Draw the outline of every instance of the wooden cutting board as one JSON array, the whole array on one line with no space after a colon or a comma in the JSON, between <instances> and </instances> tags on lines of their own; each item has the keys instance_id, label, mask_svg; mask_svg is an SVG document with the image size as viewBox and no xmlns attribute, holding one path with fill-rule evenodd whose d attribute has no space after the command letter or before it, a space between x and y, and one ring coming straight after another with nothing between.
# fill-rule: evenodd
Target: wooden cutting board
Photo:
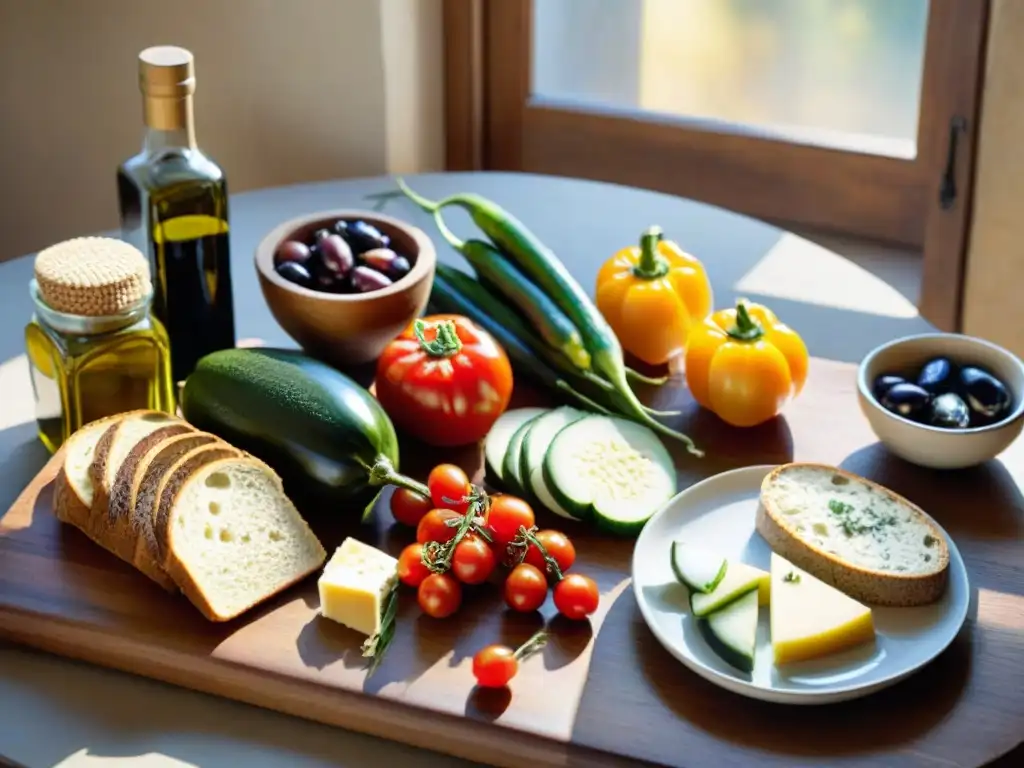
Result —
<instances>
[{"instance_id":1,"label":"wooden cutting board","mask_svg":"<svg viewBox=\"0 0 1024 768\"><path fill-rule=\"evenodd\" d=\"M930 472L893 459L876 443L857 408L852 365L814 360L807 390L783 418L753 430L733 430L694 408L677 389L663 388L653 397L657 406L682 405L680 424L708 453L699 461L676 451L681 485L733 467L798 460L833 462L885 484L926 508L953 536L967 564L975 594L967 626L948 651L910 680L862 700L820 707L793 707L752 701L719 689L679 665L654 639L639 615L628 580L631 542L602 537L562 520L556 523L574 539L580 557L576 569L597 579L603 602L590 625L550 620L551 643L525 663L509 692L475 692L469 661L478 648L497 641L516 646L555 614L549 602L536 617L507 613L495 587L477 589L450 620L420 617L413 595L404 594L395 641L379 670L368 679L358 650L362 637L318 616L315 578L229 625L208 624L184 599L168 594L52 516L52 485L60 454L42 470L0 522L0 634L38 648L304 717L501 766L625 766L647 761L673 766L842 766L983 765L1019 744L1024 730L1024 456L1018 447L985 466L957 473ZM384 504L371 527L354 528L319 520L310 521L330 550L349 532L397 554L413 534L393 527ZM403 444L403 469L419 476L440 458L452 459L480 478L479 449L440 455L436 449ZM338 519L357 510L335 510Z\"/></svg>"}]
</instances>

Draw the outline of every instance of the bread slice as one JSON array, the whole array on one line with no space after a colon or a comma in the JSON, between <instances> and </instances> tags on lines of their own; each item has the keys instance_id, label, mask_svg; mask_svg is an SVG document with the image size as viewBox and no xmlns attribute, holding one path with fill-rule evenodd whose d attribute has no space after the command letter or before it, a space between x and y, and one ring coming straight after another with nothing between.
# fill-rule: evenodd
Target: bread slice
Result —
<instances>
[{"instance_id":1,"label":"bread slice","mask_svg":"<svg viewBox=\"0 0 1024 768\"><path fill-rule=\"evenodd\" d=\"M188 598L212 621L228 621L321 568L326 558L325 550L282 490L280 482L267 466L251 457L222 458L207 463L165 491L160 503L166 528L167 570Z\"/></svg>"},{"instance_id":2,"label":"bread slice","mask_svg":"<svg viewBox=\"0 0 1024 768\"><path fill-rule=\"evenodd\" d=\"M150 410L140 410L124 413L122 418L109 426L97 444L89 471L94 489L94 495L88 523L88 531L95 540L112 550L107 523L110 496L117 472L135 444L152 432L171 423L181 423L180 419L166 413Z\"/></svg>"},{"instance_id":3,"label":"bread slice","mask_svg":"<svg viewBox=\"0 0 1024 768\"><path fill-rule=\"evenodd\" d=\"M101 419L85 425L69 437L64 446L64 460L61 470L56 478L54 490L54 511L59 520L74 525L88 534L88 525L94 497L94 488L90 470L98 444L110 426L121 420L121 414Z\"/></svg>"},{"instance_id":4,"label":"bread slice","mask_svg":"<svg viewBox=\"0 0 1024 768\"><path fill-rule=\"evenodd\" d=\"M925 512L906 499L876 483L832 466L795 463L778 467L763 480L755 526L772 550L792 563L857 600L875 605L913 606L931 603L943 596L948 580L949 548L943 533Z\"/></svg>"},{"instance_id":5,"label":"bread slice","mask_svg":"<svg viewBox=\"0 0 1024 768\"><path fill-rule=\"evenodd\" d=\"M136 442L116 471L109 498L105 528L105 536L112 552L122 559L134 564L136 537L131 522L132 493L137 476L141 476L155 452L169 439L182 434L195 434L194 428L183 422L158 428Z\"/></svg>"},{"instance_id":6,"label":"bread slice","mask_svg":"<svg viewBox=\"0 0 1024 768\"><path fill-rule=\"evenodd\" d=\"M136 541L133 562L139 570L169 590L176 590L177 587L163 569L158 552L154 523L159 499L169 474L187 458L207 448L218 447L223 450L234 450L210 433L197 432L174 437L166 441L149 460L141 477L137 478L132 494L131 526L135 534Z\"/></svg>"}]
</instances>

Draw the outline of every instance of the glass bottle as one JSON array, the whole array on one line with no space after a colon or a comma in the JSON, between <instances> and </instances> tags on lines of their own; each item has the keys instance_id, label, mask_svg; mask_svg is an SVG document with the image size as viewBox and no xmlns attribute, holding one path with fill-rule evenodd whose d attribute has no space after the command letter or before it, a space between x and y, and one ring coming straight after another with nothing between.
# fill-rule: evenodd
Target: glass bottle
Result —
<instances>
[{"instance_id":1,"label":"glass bottle","mask_svg":"<svg viewBox=\"0 0 1024 768\"><path fill-rule=\"evenodd\" d=\"M93 420L141 408L173 413L175 405L170 369L169 339L161 323L151 316L152 289L145 257L130 245L106 238L79 238L44 249L36 258L36 277L29 284L35 311L24 332L40 439L52 453L76 430Z\"/></svg>"},{"instance_id":2,"label":"glass bottle","mask_svg":"<svg viewBox=\"0 0 1024 768\"><path fill-rule=\"evenodd\" d=\"M139 84L142 92L145 129L142 151L118 167L117 184L123 238L149 256L154 285L153 313L166 328L170 340L172 376L179 385L205 354L236 345L229 249L228 196L225 175L197 146L193 118L194 69L192 53L180 47L161 46L143 50L139 56Z\"/></svg>"}]
</instances>

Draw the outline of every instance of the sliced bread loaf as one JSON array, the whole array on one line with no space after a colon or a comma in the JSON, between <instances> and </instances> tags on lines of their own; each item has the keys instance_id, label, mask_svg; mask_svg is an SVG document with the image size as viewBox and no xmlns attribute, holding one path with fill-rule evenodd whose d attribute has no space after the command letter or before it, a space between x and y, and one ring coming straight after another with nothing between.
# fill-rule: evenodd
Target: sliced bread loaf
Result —
<instances>
[{"instance_id":1,"label":"sliced bread loaf","mask_svg":"<svg viewBox=\"0 0 1024 768\"><path fill-rule=\"evenodd\" d=\"M134 565L136 538L131 522L131 507L132 493L137 477L141 476L155 452L170 439L178 435L195 433L194 428L183 422L157 428L135 443L116 472L109 497L105 528L111 551L119 557Z\"/></svg>"},{"instance_id":2,"label":"sliced bread loaf","mask_svg":"<svg viewBox=\"0 0 1024 768\"><path fill-rule=\"evenodd\" d=\"M912 606L930 603L942 596L948 582L949 548L941 530L923 510L899 495L867 479L828 465L793 463L776 468L763 481L755 527L774 552L856 600L878 605Z\"/></svg>"},{"instance_id":3,"label":"sliced bread loaf","mask_svg":"<svg viewBox=\"0 0 1024 768\"><path fill-rule=\"evenodd\" d=\"M159 499L170 475L189 459L209 448L226 451L231 455L232 448L211 434L198 432L174 437L167 441L150 460L148 465L137 482L133 495L132 526L136 536L134 563L139 570L168 589L177 589L162 567L154 525Z\"/></svg>"},{"instance_id":4,"label":"sliced bread loaf","mask_svg":"<svg viewBox=\"0 0 1024 768\"><path fill-rule=\"evenodd\" d=\"M94 488L90 470L98 444L111 426L121 419L121 415L117 415L95 421L82 427L69 437L64 446L64 462L55 482L54 493L54 511L59 520L76 526L88 534L88 524L94 496Z\"/></svg>"},{"instance_id":5,"label":"sliced bread loaf","mask_svg":"<svg viewBox=\"0 0 1024 768\"><path fill-rule=\"evenodd\" d=\"M107 525L110 496L117 472L136 443L154 431L169 424L183 422L172 415L152 410L140 410L122 414L122 418L110 425L97 443L92 463L89 470L94 489L94 495L88 523L89 531L94 539L113 549L108 543L109 532Z\"/></svg>"},{"instance_id":6,"label":"sliced bread loaf","mask_svg":"<svg viewBox=\"0 0 1024 768\"><path fill-rule=\"evenodd\" d=\"M166 532L167 570L188 597L209 620L226 622L320 568L326 559L325 550L283 492L279 481L267 466L252 458L223 458L205 464L165 491L161 500Z\"/></svg>"}]
</instances>

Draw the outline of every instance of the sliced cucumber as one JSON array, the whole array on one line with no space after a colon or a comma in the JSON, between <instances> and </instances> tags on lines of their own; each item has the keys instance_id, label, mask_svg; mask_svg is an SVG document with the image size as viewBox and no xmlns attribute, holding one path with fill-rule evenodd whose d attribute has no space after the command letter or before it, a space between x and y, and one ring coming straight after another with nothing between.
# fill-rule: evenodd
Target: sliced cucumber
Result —
<instances>
[{"instance_id":1,"label":"sliced cucumber","mask_svg":"<svg viewBox=\"0 0 1024 768\"><path fill-rule=\"evenodd\" d=\"M511 493L521 496L526 495L521 472L521 446L526 434L534 420L541 417L543 413L537 415L522 423L514 432L508 444L503 460L502 478L505 488Z\"/></svg>"},{"instance_id":2,"label":"sliced cucumber","mask_svg":"<svg viewBox=\"0 0 1024 768\"><path fill-rule=\"evenodd\" d=\"M671 457L656 435L648 428L620 418L603 416L587 416L564 427L554 438L544 460L544 480L554 499L571 515L579 519L593 518L599 527L621 535L636 535L650 517L676 493L676 473Z\"/></svg>"},{"instance_id":3,"label":"sliced cucumber","mask_svg":"<svg viewBox=\"0 0 1024 768\"><path fill-rule=\"evenodd\" d=\"M496 488L504 488L503 475L504 458L509 444L518 428L528 421L547 412L546 408L528 407L505 411L494 424L486 437L484 446L486 477L489 483Z\"/></svg>"},{"instance_id":4,"label":"sliced cucumber","mask_svg":"<svg viewBox=\"0 0 1024 768\"><path fill-rule=\"evenodd\" d=\"M572 519L572 515L560 505L551 493L544 480L543 462L554 437L566 426L584 417L585 413L574 408L566 406L555 409L532 421L522 443L520 463L520 472L524 487L540 502L547 508L559 516Z\"/></svg>"},{"instance_id":5,"label":"sliced cucumber","mask_svg":"<svg viewBox=\"0 0 1024 768\"><path fill-rule=\"evenodd\" d=\"M725 575L727 563L724 557L709 552L701 547L676 540L671 546L671 563L675 577L692 591L706 593L713 591Z\"/></svg>"},{"instance_id":6,"label":"sliced cucumber","mask_svg":"<svg viewBox=\"0 0 1024 768\"><path fill-rule=\"evenodd\" d=\"M751 590L731 603L703 619L698 619L697 624L702 634L714 652L731 666L748 673L753 670L758 622L759 601L756 590Z\"/></svg>"},{"instance_id":7,"label":"sliced cucumber","mask_svg":"<svg viewBox=\"0 0 1024 768\"><path fill-rule=\"evenodd\" d=\"M717 586L709 593L691 592L690 602L693 615L697 617L704 617L722 608L748 593L753 592L758 596L754 599L760 599L762 590L766 590L770 580L769 573L740 562L728 562L724 576Z\"/></svg>"}]
</instances>

